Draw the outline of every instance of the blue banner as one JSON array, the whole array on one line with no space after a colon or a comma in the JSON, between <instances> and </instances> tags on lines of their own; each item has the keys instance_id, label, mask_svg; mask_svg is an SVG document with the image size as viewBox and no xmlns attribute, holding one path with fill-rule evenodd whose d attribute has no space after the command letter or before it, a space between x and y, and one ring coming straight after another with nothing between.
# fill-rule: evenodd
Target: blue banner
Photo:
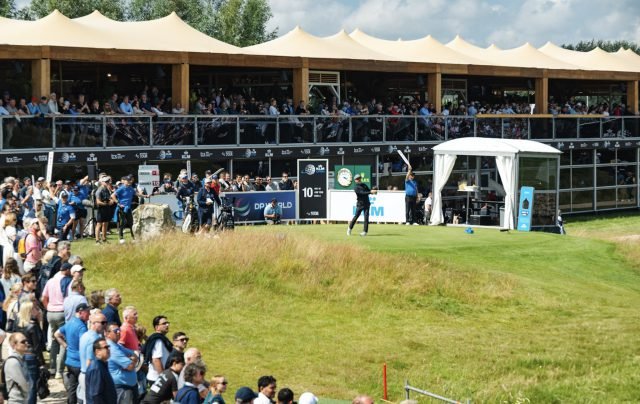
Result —
<instances>
[{"instance_id":1,"label":"blue banner","mask_svg":"<svg viewBox=\"0 0 640 404\"><path fill-rule=\"evenodd\" d=\"M226 192L224 195L229 203L233 201L234 211L234 219L236 223L264 223L264 210L267 205L270 204L272 199L276 197L278 205L282 208L282 220L296 220L296 191L257 191L255 192Z\"/></svg>"},{"instance_id":2,"label":"blue banner","mask_svg":"<svg viewBox=\"0 0 640 404\"><path fill-rule=\"evenodd\" d=\"M520 191L520 198L518 214L518 222L517 229L520 231L525 231L527 232L531 230L531 225L533 208L534 194L534 187L522 187Z\"/></svg>"}]
</instances>

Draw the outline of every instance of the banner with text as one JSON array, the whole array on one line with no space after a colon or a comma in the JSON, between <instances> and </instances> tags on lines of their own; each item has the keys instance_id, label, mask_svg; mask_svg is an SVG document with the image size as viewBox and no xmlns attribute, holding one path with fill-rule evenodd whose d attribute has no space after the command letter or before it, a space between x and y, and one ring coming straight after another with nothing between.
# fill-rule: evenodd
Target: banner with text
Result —
<instances>
[{"instance_id":1,"label":"banner with text","mask_svg":"<svg viewBox=\"0 0 640 404\"><path fill-rule=\"evenodd\" d=\"M328 159L306 159L304 160L298 160L298 187L299 191L298 198L298 216L299 220L324 219L328 218L327 209L328 175Z\"/></svg>"},{"instance_id":2,"label":"banner with text","mask_svg":"<svg viewBox=\"0 0 640 404\"><path fill-rule=\"evenodd\" d=\"M224 195L229 203L233 203L234 209L234 219L236 223L264 223L264 210L267 205L270 204L272 199L276 197L278 205L282 208L282 220L296 220L296 191L266 191L264 192L226 192Z\"/></svg>"},{"instance_id":3,"label":"banner with text","mask_svg":"<svg viewBox=\"0 0 640 404\"><path fill-rule=\"evenodd\" d=\"M403 191L380 191L378 194L370 196L371 205L370 212L370 222L383 223L400 223L405 221L405 206L404 197L405 195ZM355 213L356 207L356 196L354 191L331 190L329 193L330 220L335 221L347 221L351 220ZM363 221L363 216L361 215L358 221Z\"/></svg>"},{"instance_id":4,"label":"banner with text","mask_svg":"<svg viewBox=\"0 0 640 404\"><path fill-rule=\"evenodd\" d=\"M531 230L534 195L534 187L521 187L520 194L520 200L518 214L518 224L517 228L519 231L523 231L527 232Z\"/></svg>"},{"instance_id":5,"label":"banner with text","mask_svg":"<svg viewBox=\"0 0 640 404\"><path fill-rule=\"evenodd\" d=\"M141 187L146 195L151 195L154 188L160 186L160 170L158 165L138 165L138 186Z\"/></svg>"}]
</instances>

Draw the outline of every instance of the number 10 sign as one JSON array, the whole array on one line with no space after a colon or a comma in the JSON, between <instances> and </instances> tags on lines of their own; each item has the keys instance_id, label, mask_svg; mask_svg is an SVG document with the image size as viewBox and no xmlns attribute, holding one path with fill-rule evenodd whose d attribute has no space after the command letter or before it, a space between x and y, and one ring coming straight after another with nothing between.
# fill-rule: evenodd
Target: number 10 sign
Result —
<instances>
[{"instance_id":1,"label":"number 10 sign","mask_svg":"<svg viewBox=\"0 0 640 404\"><path fill-rule=\"evenodd\" d=\"M320 219L326 219L328 215L327 203L328 199L328 159L310 159L308 160L297 160L298 172L298 191L297 195L298 201L297 206L299 220Z\"/></svg>"}]
</instances>

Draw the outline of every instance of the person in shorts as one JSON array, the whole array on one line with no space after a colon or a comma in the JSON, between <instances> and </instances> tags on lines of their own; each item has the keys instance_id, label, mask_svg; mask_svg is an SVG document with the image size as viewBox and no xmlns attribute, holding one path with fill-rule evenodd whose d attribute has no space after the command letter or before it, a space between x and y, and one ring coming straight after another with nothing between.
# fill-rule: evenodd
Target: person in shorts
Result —
<instances>
[{"instance_id":1,"label":"person in shorts","mask_svg":"<svg viewBox=\"0 0 640 404\"><path fill-rule=\"evenodd\" d=\"M95 199L97 212L96 215L96 232L95 230L96 243L106 242L107 240L108 223L110 222L112 216L111 213L111 207L115 202L112 197L112 193L110 188L111 178L107 176L100 178L100 185L96 191Z\"/></svg>"}]
</instances>

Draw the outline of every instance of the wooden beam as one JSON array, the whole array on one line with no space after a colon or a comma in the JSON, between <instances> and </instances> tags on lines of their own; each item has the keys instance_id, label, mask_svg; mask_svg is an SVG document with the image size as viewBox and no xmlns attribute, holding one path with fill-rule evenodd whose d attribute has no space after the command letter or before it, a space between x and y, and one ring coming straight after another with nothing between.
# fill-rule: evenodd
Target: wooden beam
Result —
<instances>
[{"instance_id":1,"label":"wooden beam","mask_svg":"<svg viewBox=\"0 0 640 404\"><path fill-rule=\"evenodd\" d=\"M535 103L536 107L534 112L537 114L548 114L548 101L549 97L548 84L548 77L543 77L541 78L535 78Z\"/></svg>"},{"instance_id":2,"label":"wooden beam","mask_svg":"<svg viewBox=\"0 0 640 404\"><path fill-rule=\"evenodd\" d=\"M172 107L175 107L179 102L184 110L188 113L190 107L189 102L189 64L185 63L172 65Z\"/></svg>"},{"instance_id":3,"label":"wooden beam","mask_svg":"<svg viewBox=\"0 0 640 404\"><path fill-rule=\"evenodd\" d=\"M51 63L50 59L36 59L31 62L31 79L32 84L31 95L39 98L46 95L48 97L51 91L51 72L50 74Z\"/></svg>"},{"instance_id":4,"label":"wooden beam","mask_svg":"<svg viewBox=\"0 0 640 404\"><path fill-rule=\"evenodd\" d=\"M626 92L627 98L626 96L627 109L631 112L636 115L640 115L639 86L639 80L629 81L626 84Z\"/></svg>"},{"instance_id":5,"label":"wooden beam","mask_svg":"<svg viewBox=\"0 0 640 404\"><path fill-rule=\"evenodd\" d=\"M442 74L438 72L436 73L429 73L427 76L427 88L428 102L432 104L438 113L442 111Z\"/></svg>"},{"instance_id":6,"label":"wooden beam","mask_svg":"<svg viewBox=\"0 0 640 404\"><path fill-rule=\"evenodd\" d=\"M300 101L304 101L305 105L308 105L309 97L309 73L308 60L305 59L303 62L303 67L293 69L293 97L294 105L297 105Z\"/></svg>"}]
</instances>

